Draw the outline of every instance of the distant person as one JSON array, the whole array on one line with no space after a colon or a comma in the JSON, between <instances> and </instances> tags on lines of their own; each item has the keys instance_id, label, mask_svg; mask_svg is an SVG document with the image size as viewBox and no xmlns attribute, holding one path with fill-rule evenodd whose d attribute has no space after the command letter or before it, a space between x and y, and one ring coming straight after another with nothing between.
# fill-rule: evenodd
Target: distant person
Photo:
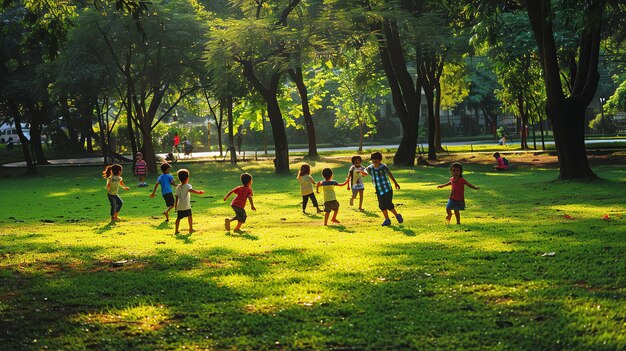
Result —
<instances>
[{"instance_id":1,"label":"distant person","mask_svg":"<svg viewBox=\"0 0 626 351\"><path fill-rule=\"evenodd\" d=\"M242 143L243 143L241 134L242 133L238 132L237 133L235 136L235 140L238 154L241 154Z\"/></svg>"},{"instance_id":2,"label":"distant person","mask_svg":"<svg viewBox=\"0 0 626 351\"><path fill-rule=\"evenodd\" d=\"M508 168L509 163L508 161L505 157L501 157L500 153L499 152L495 152L492 156L496 159L497 165L493 167L494 169L500 171L509 169Z\"/></svg>"},{"instance_id":3,"label":"distant person","mask_svg":"<svg viewBox=\"0 0 626 351\"><path fill-rule=\"evenodd\" d=\"M451 185L451 192L446 207L447 214L446 219L447 223L449 223L451 219L453 210L455 215L457 224L460 224L460 211L465 209L464 184L473 189L478 190L479 188L468 182L462 175L463 169L461 163L453 163L450 168L451 176L450 181L444 184L438 185L437 188L442 188Z\"/></svg>"},{"instance_id":4,"label":"distant person","mask_svg":"<svg viewBox=\"0 0 626 351\"><path fill-rule=\"evenodd\" d=\"M192 157L193 146L191 141L186 137L183 143L184 153L185 157L186 156Z\"/></svg>"},{"instance_id":5,"label":"distant person","mask_svg":"<svg viewBox=\"0 0 626 351\"><path fill-rule=\"evenodd\" d=\"M297 179L300 185L301 192L302 198L302 210L306 215L306 209L309 198L316 209L317 213L324 212L319 207L315 194L313 187L316 183L310 174L310 165L305 163L301 166L297 176Z\"/></svg>"},{"instance_id":6,"label":"distant person","mask_svg":"<svg viewBox=\"0 0 626 351\"><path fill-rule=\"evenodd\" d=\"M172 189L172 186L177 186L173 176L170 174L170 170L171 166L167 163L163 163L160 167L162 174L158 177L153 189L152 193L150 194L150 198L154 198L157 187L161 185L162 196L165 202L167 208L163 213L166 222L170 221L169 220L169 212L174 208L175 200Z\"/></svg>"},{"instance_id":7,"label":"distant person","mask_svg":"<svg viewBox=\"0 0 626 351\"><path fill-rule=\"evenodd\" d=\"M122 166L118 164L114 164L106 167L104 171L102 172L103 178L107 179L106 187L107 191L107 196L110 203L111 208L110 210L111 222L122 221L119 217L119 213L123 205L123 201L118 194L119 187L121 187L127 191L130 189L125 185L121 176L122 174Z\"/></svg>"},{"instance_id":8,"label":"distant person","mask_svg":"<svg viewBox=\"0 0 626 351\"><path fill-rule=\"evenodd\" d=\"M137 152L134 170L135 176L139 177L138 182L138 187L143 187L147 186L147 183L145 182L145 178L147 174L147 164L145 160L144 161L143 156L141 152Z\"/></svg>"},{"instance_id":9,"label":"distant person","mask_svg":"<svg viewBox=\"0 0 626 351\"><path fill-rule=\"evenodd\" d=\"M506 146L506 136L503 135L499 141L499 143L498 141L499 145L504 146Z\"/></svg>"},{"instance_id":10,"label":"distant person","mask_svg":"<svg viewBox=\"0 0 626 351\"><path fill-rule=\"evenodd\" d=\"M393 203L393 189L389 180L389 177L393 182L397 191L400 187L388 167L382 163L382 154L379 152L374 152L371 156L372 163L365 169L365 173L371 175L379 205L379 208L382 212L385 219L381 226L388 226L392 224L388 214L389 211L394 214L399 223L403 223L403 216L397 212Z\"/></svg>"},{"instance_id":11,"label":"distant person","mask_svg":"<svg viewBox=\"0 0 626 351\"><path fill-rule=\"evenodd\" d=\"M317 183L316 189L319 194L319 188L322 187L324 196L324 210L325 214L324 219L324 226L328 226L327 225L331 210L333 213L331 220L331 222L336 223L341 223L337 219L338 212L340 206L337 200L336 195L334 188L336 186L344 186L348 184L348 180L342 183L338 183L338 182L332 179L333 175L332 169L328 168L323 168L322 174L325 180Z\"/></svg>"},{"instance_id":12,"label":"distant person","mask_svg":"<svg viewBox=\"0 0 626 351\"><path fill-rule=\"evenodd\" d=\"M365 169L362 165L362 160L361 156L356 155L351 158L352 165L348 172L348 189L353 191L350 200L350 206L353 206L354 200L359 194L359 211L363 211L362 205L363 203L363 197L364 189L363 176L367 175Z\"/></svg>"},{"instance_id":13,"label":"distant person","mask_svg":"<svg viewBox=\"0 0 626 351\"><path fill-rule=\"evenodd\" d=\"M251 187L252 185L253 179L251 175L247 173L242 173L240 177L242 185L234 188L224 197L224 202L228 199L230 195L234 193L236 195L230 204L235 213L234 217L225 219L225 229L230 232L230 222L234 221L238 222L233 232L241 233L240 227L246 222L247 216L245 209L246 203L249 199L252 210L257 211L253 203L253 192Z\"/></svg>"},{"instance_id":14,"label":"distant person","mask_svg":"<svg viewBox=\"0 0 626 351\"><path fill-rule=\"evenodd\" d=\"M180 153L180 138L177 132L176 132L173 139L173 146L177 151L177 153Z\"/></svg>"},{"instance_id":15,"label":"distant person","mask_svg":"<svg viewBox=\"0 0 626 351\"><path fill-rule=\"evenodd\" d=\"M186 217L188 218L189 230L189 234L194 232L190 197L190 193L199 194L204 194L203 190L194 190L189 182L190 174L188 170L182 169L177 172L177 175L181 183L176 187L175 202L175 207L177 211L177 218L175 224L175 234L179 234L179 226L180 220Z\"/></svg>"}]
</instances>

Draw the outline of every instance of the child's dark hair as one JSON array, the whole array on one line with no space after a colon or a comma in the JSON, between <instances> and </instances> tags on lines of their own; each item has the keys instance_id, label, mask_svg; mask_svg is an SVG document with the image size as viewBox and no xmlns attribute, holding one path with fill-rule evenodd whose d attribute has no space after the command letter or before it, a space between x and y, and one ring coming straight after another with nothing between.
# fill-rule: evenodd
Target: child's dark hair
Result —
<instances>
[{"instance_id":1,"label":"child's dark hair","mask_svg":"<svg viewBox=\"0 0 626 351\"><path fill-rule=\"evenodd\" d=\"M244 186L248 184L252 180L252 176L251 175L247 173L242 173L240 177L241 181Z\"/></svg>"},{"instance_id":2,"label":"child's dark hair","mask_svg":"<svg viewBox=\"0 0 626 351\"><path fill-rule=\"evenodd\" d=\"M459 178L460 177L462 177L463 169L461 163L456 162L451 164L450 170L454 169L455 168L460 170Z\"/></svg>"},{"instance_id":3,"label":"child's dark hair","mask_svg":"<svg viewBox=\"0 0 626 351\"><path fill-rule=\"evenodd\" d=\"M169 163L165 162L161 164L160 168L163 173L164 173L171 167Z\"/></svg>"},{"instance_id":4,"label":"child's dark hair","mask_svg":"<svg viewBox=\"0 0 626 351\"><path fill-rule=\"evenodd\" d=\"M185 169L180 169L177 173L177 175L180 181L184 183L189 177L189 171Z\"/></svg>"},{"instance_id":5,"label":"child's dark hair","mask_svg":"<svg viewBox=\"0 0 626 351\"><path fill-rule=\"evenodd\" d=\"M324 168L322 171L322 174L325 179L329 179L332 178L333 174L333 173L332 169L328 168Z\"/></svg>"},{"instance_id":6,"label":"child's dark hair","mask_svg":"<svg viewBox=\"0 0 626 351\"><path fill-rule=\"evenodd\" d=\"M106 166L105 170L102 172L103 178L108 178L112 175L119 176L117 175L121 174L122 168L122 166L118 164L112 164L114 165L110 165Z\"/></svg>"},{"instance_id":7,"label":"child's dark hair","mask_svg":"<svg viewBox=\"0 0 626 351\"><path fill-rule=\"evenodd\" d=\"M382 154L379 152L375 152L371 154L371 159L374 160L382 160Z\"/></svg>"},{"instance_id":8,"label":"child's dark hair","mask_svg":"<svg viewBox=\"0 0 626 351\"><path fill-rule=\"evenodd\" d=\"M137 156L141 156L143 159L143 154L141 152L137 152L136 155Z\"/></svg>"},{"instance_id":9,"label":"child's dark hair","mask_svg":"<svg viewBox=\"0 0 626 351\"><path fill-rule=\"evenodd\" d=\"M497 158L501 157L500 156L499 152L495 152L493 155L493 157Z\"/></svg>"},{"instance_id":10,"label":"child's dark hair","mask_svg":"<svg viewBox=\"0 0 626 351\"><path fill-rule=\"evenodd\" d=\"M361 156L357 155L355 157L354 155L351 159L352 164L354 165L357 160L359 161L363 161L362 160Z\"/></svg>"},{"instance_id":11,"label":"child's dark hair","mask_svg":"<svg viewBox=\"0 0 626 351\"><path fill-rule=\"evenodd\" d=\"M298 175L301 176L310 174L310 165L305 163L306 164L301 165Z\"/></svg>"}]
</instances>

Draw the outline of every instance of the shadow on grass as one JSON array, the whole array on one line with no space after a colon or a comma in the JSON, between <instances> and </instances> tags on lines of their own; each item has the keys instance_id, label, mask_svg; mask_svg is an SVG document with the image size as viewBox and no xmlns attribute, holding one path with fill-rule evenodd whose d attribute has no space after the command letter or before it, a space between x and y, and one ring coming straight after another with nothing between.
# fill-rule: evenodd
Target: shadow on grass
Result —
<instances>
[{"instance_id":1,"label":"shadow on grass","mask_svg":"<svg viewBox=\"0 0 626 351\"><path fill-rule=\"evenodd\" d=\"M173 235L176 239L181 241L186 244L191 244L195 241L192 238L192 234L186 233L188 234L177 233Z\"/></svg>"},{"instance_id":2,"label":"shadow on grass","mask_svg":"<svg viewBox=\"0 0 626 351\"><path fill-rule=\"evenodd\" d=\"M228 232L227 231L226 236L248 240L254 241L259 240L259 237L250 233L246 232L248 231L243 231L238 233L233 231L234 232Z\"/></svg>"},{"instance_id":3,"label":"shadow on grass","mask_svg":"<svg viewBox=\"0 0 626 351\"><path fill-rule=\"evenodd\" d=\"M171 222L164 221L157 225L154 225L153 228L160 230L171 229L172 227L170 223Z\"/></svg>"},{"instance_id":4,"label":"shadow on grass","mask_svg":"<svg viewBox=\"0 0 626 351\"><path fill-rule=\"evenodd\" d=\"M97 228L95 232L98 234L103 234L115 228L116 224L115 222L110 222L99 228Z\"/></svg>"},{"instance_id":5,"label":"shadow on grass","mask_svg":"<svg viewBox=\"0 0 626 351\"><path fill-rule=\"evenodd\" d=\"M356 233L356 230L352 229L349 229L344 225L329 224L329 225L325 227L334 230L336 230L343 233Z\"/></svg>"},{"instance_id":6,"label":"shadow on grass","mask_svg":"<svg viewBox=\"0 0 626 351\"><path fill-rule=\"evenodd\" d=\"M416 234L412 229L402 226L397 226L394 225L390 226L390 228L397 232L400 232L407 236L412 237L416 236Z\"/></svg>"}]
</instances>

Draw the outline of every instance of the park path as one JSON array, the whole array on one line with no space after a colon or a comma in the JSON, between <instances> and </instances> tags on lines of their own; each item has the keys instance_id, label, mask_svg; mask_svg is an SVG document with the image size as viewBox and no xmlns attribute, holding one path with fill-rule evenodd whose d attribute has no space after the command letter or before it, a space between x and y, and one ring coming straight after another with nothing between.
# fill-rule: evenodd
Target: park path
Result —
<instances>
[{"instance_id":1,"label":"park path","mask_svg":"<svg viewBox=\"0 0 626 351\"><path fill-rule=\"evenodd\" d=\"M101 157L70 158L49 160L51 166L88 166L103 165L105 160ZM224 156L220 156L219 151L207 151L203 152L195 152L190 156L185 157L182 152L179 160L184 161L214 161L226 159ZM484 140L482 141L472 141L444 142L443 147L452 146L471 145L475 146L488 145L493 145L496 143L492 140ZM257 156L262 157L270 156L274 154L274 150L268 150L267 156L263 151L245 151L238 155L239 160L245 156L246 159L253 159ZM356 152L359 146L347 146L345 147L334 147L318 148L318 152L333 151L352 151ZM599 143L616 142L626 142L625 138L619 139L594 139L586 140L586 145L591 145ZM364 145L363 149L369 150L376 149L388 149L397 148L399 145ZM27 164L23 161L4 164L3 167L20 168L24 168ZM297 148L295 149L290 149L290 152L299 153L304 153L308 152L308 148ZM519 141L515 142L507 142L508 146L519 146ZM164 153L158 153L157 158L164 159L166 154ZM546 145L553 145L554 141L546 141ZM420 148L427 147L427 144L419 144ZM127 155L128 159L132 159L132 155Z\"/></svg>"}]
</instances>

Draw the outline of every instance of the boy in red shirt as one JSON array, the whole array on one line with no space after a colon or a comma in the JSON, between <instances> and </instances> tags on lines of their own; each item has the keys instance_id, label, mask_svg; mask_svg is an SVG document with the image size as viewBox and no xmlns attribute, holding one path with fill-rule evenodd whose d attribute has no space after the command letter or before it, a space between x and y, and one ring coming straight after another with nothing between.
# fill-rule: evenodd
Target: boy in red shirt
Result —
<instances>
[{"instance_id":1,"label":"boy in red shirt","mask_svg":"<svg viewBox=\"0 0 626 351\"><path fill-rule=\"evenodd\" d=\"M471 189L479 189L479 187L474 186L463 178L462 173L463 169L461 163L453 163L450 169L452 176L449 182L437 186L437 188L442 188L451 185L452 187L448 202L446 208L447 215L446 219L449 224L452 214L452 210L454 210L457 224L460 224L460 210L465 210L464 189L464 185L468 185Z\"/></svg>"},{"instance_id":2,"label":"boy in red shirt","mask_svg":"<svg viewBox=\"0 0 626 351\"><path fill-rule=\"evenodd\" d=\"M230 232L230 222L237 220L238 222L234 230L235 232L240 233L242 224L245 223L247 216L245 209L246 202L249 198L252 211L257 211L253 203L253 192L251 188L252 182L252 176L247 173L242 173L240 178L243 185L232 189L224 198L225 202L231 194L235 193L236 195L231 204L231 205L236 215L232 218L225 218L225 229Z\"/></svg>"}]
</instances>

